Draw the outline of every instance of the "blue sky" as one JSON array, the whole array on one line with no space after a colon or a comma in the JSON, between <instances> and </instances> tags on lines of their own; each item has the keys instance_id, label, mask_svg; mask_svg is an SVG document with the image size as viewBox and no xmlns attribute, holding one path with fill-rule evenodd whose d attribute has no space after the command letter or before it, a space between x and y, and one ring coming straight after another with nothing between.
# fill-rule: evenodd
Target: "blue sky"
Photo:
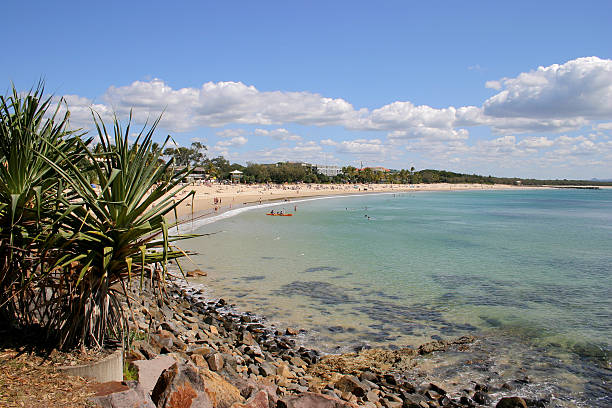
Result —
<instances>
[{"instance_id":1,"label":"blue sky","mask_svg":"<svg viewBox=\"0 0 612 408\"><path fill-rule=\"evenodd\" d=\"M159 138L170 132L182 146L199 139L209 147L209 156L223 155L239 163L302 160L322 164L381 165L393 168L435 168L494 175L551 178L612 178L612 5L609 1L513 1L343 2L136 2L11 2L3 7L5 36L0 73L8 89L12 80L19 89L27 89L44 77L47 91L65 97L72 114L72 126L91 127L90 106L109 119L113 111L124 117L131 107L140 121L165 111Z\"/></svg>"}]
</instances>

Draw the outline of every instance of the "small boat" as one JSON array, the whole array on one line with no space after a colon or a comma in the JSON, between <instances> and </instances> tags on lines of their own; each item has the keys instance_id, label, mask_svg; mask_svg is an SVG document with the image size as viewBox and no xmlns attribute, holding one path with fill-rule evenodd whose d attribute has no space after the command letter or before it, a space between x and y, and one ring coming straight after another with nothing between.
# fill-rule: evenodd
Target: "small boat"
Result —
<instances>
[{"instance_id":1,"label":"small boat","mask_svg":"<svg viewBox=\"0 0 612 408\"><path fill-rule=\"evenodd\" d=\"M291 216L294 214L288 214L272 213L266 213L266 215L273 216Z\"/></svg>"}]
</instances>

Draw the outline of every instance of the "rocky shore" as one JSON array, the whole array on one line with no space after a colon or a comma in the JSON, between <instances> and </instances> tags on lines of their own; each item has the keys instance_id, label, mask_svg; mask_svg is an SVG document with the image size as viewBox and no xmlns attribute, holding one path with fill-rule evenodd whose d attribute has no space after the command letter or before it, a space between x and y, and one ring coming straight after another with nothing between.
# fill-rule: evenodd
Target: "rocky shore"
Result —
<instances>
[{"instance_id":1,"label":"rocky shore","mask_svg":"<svg viewBox=\"0 0 612 408\"><path fill-rule=\"evenodd\" d=\"M92 401L101 407L192 407L247 408L333 407L406 408L495 406L500 407L550 407L550 400L534 400L512 395L516 385L509 383L478 383L467 380L465 384L432 382L405 374L423 362L422 357L432 353L459 352L469 349L477 339L467 336L448 341L433 341L414 348L407 347L396 350L364 349L341 355L323 355L318 351L300 346L297 337L300 333L299 329L269 327L250 313L239 313L222 299L214 300L206 299L203 292L188 286L171 284L164 302L151 294L136 296L129 319L133 334L125 356L131 374L137 377L137 381L100 384Z\"/></svg>"}]
</instances>

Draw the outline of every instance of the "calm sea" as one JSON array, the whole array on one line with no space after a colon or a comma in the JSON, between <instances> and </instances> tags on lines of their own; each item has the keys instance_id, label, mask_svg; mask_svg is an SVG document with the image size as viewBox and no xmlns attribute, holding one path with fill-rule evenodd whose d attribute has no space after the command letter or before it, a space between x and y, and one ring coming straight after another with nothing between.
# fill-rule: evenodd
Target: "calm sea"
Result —
<instances>
[{"instance_id":1,"label":"calm sea","mask_svg":"<svg viewBox=\"0 0 612 408\"><path fill-rule=\"evenodd\" d=\"M216 233L186 243L182 247L198 252L195 261L209 274L205 281L214 295L222 296L244 309L266 317L273 324L307 329L302 341L331 352L346 351L358 345L396 347L469 334L480 336L479 351L489 363L487 375L500 375L500 381L519 375L528 376L533 395L551 394L568 403L605 406L612 403L610 398L612 327L612 190L539 190L428 192L370 195L286 203L267 208L256 208L197 228L197 232ZM295 213L293 217L271 217L264 214L271 208ZM437 374L448 376L451 369L438 367ZM463 375L474 375L464 368Z\"/></svg>"}]
</instances>

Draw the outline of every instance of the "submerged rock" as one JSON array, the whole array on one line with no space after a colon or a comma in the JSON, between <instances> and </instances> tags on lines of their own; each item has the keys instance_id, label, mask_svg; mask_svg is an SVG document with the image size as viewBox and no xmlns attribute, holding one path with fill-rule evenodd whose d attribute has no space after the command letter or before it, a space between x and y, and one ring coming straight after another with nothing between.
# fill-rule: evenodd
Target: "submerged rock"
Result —
<instances>
[{"instance_id":1,"label":"submerged rock","mask_svg":"<svg viewBox=\"0 0 612 408\"><path fill-rule=\"evenodd\" d=\"M194 277L207 276L207 272L197 269L195 270L186 272L186 276L189 277Z\"/></svg>"}]
</instances>

